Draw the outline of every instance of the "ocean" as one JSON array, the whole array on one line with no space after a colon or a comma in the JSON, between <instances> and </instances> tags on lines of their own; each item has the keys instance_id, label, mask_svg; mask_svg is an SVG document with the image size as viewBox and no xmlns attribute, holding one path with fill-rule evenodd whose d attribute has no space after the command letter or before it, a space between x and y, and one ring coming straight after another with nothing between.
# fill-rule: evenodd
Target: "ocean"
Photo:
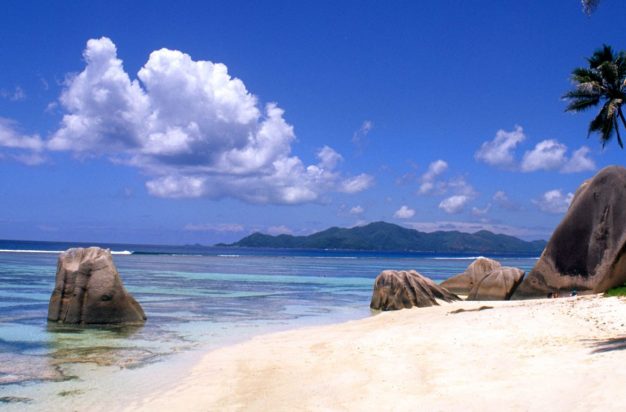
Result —
<instances>
[{"instance_id":1,"label":"ocean","mask_svg":"<svg viewBox=\"0 0 626 412\"><path fill-rule=\"evenodd\" d=\"M60 407L76 410L117 410L130 401L158 390L184 376L197 359L208 350L249 339L257 335L288 329L348 321L377 315L369 309L373 280L384 269L414 269L438 282L463 271L477 256L351 251L251 249L218 248L195 245L168 246L110 244L93 244L111 249L115 263L126 287L142 305L148 317L145 326L87 328L49 324L46 320L48 302L53 289L58 253L70 247L93 245L61 242L0 241L0 410L45 410ZM497 259L504 265L530 270L536 261L536 256L489 256Z\"/></svg>"}]
</instances>

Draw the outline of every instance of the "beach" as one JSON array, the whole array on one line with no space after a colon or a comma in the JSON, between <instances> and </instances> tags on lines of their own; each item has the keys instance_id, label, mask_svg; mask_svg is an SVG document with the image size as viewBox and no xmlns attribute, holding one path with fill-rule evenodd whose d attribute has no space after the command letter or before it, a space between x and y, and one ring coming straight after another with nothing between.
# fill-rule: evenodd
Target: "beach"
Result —
<instances>
[{"instance_id":1,"label":"beach","mask_svg":"<svg viewBox=\"0 0 626 412\"><path fill-rule=\"evenodd\" d=\"M126 410L184 410L188 411L225 410L438 410L624 410L626 403L623 387L626 375L626 300L622 298L593 295L539 300L487 302L459 302L432 307L381 313L372 317L329 326L311 327L254 337L248 341L209 352L189 371L185 378L160 391L128 404Z\"/></svg>"}]
</instances>

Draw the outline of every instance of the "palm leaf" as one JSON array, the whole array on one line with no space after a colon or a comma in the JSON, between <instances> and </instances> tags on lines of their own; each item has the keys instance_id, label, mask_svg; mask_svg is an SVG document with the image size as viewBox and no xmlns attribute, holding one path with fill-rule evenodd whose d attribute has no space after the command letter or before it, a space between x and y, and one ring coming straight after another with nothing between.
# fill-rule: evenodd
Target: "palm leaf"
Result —
<instances>
[{"instance_id":1,"label":"palm leaf","mask_svg":"<svg viewBox=\"0 0 626 412\"><path fill-rule=\"evenodd\" d=\"M580 67L573 70L571 77L572 82L577 83L582 83L595 82L602 83L602 77L594 70Z\"/></svg>"},{"instance_id":2,"label":"palm leaf","mask_svg":"<svg viewBox=\"0 0 626 412\"><path fill-rule=\"evenodd\" d=\"M592 57L588 59L589 64L590 68L595 69L599 67L602 63L607 62L612 62L614 59L614 55L613 51L611 47L605 44L602 48L598 49L593 53Z\"/></svg>"},{"instance_id":3,"label":"palm leaf","mask_svg":"<svg viewBox=\"0 0 626 412\"><path fill-rule=\"evenodd\" d=\"M578 112L583 111L598 104L600 99L598 96L594 98L580 98L573 101L566 107L565 111L570 112Z\"/></svg>"},{"instance_id":4,"label":"palm leaf","mask_svg":"<svg viewBox=\"0 0 626 412\"><path fill-rule=\"evenodd\" d=\"M619 74L617 65L613 62L604 62L598 67L598 71L602 74L601 75L604 80L604 83L610 86L615 86L617 83Z\"/></svg>"}]
</instances>

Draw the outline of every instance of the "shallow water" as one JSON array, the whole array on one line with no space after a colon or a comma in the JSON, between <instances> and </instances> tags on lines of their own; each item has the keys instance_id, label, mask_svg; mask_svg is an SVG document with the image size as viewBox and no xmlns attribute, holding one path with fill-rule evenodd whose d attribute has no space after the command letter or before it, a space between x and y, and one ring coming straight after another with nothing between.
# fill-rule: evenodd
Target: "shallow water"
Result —
<instances>
[{"instance_id":1,"label":"shallow water","mask_svg":"<svg viewBox=\"0 0 626 412\"><path fill-rule=\"evenodd\" d=\"M48 299L53 288L57 254L53 253L20 253L0 252L0 408L12 410L46 410L52 405L78 409L117 409L129 401L155 390L166 381L174 382L183 377L190 365L206 350L246 339L259 334L303 326L333 323L370 316L369 303L374 278L383 269L415 269L438 282L464 270L471 261L469 257L444 257L360 252L252 251L236 254L231 250L212 249L202 255L166 254L115 254L114 260L127 288L142 305L149 319L144 327L106 328L86 328L64 326L46 323ZM498 258L503 264L528 270L536 261L531 258Z\"/></svg>"}]
</instances>

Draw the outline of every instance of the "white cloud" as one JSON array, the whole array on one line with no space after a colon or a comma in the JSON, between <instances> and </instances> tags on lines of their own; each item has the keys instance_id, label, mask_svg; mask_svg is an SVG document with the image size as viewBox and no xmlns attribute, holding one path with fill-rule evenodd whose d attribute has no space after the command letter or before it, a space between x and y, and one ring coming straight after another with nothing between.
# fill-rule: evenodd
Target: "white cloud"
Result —
<instances>
[{"instance_id":1,"label":"white cloud","mask_svg":"<svg viewBox=\"0 0 626 412\"><path fill-rule=\"evenodd\" d=\"M447 170L448 166L447 162L440 159L430 163L427 171L422 175L421 180L421 184L418 191L419 194L426 194L432 192L436 185L436 180L438 176L439 176Z\"/></svg>"},{"instance_id":2,"label":"white cloud","mask_svg":"<svg viewBox=\"0 0 626 412\"><path fill-rule=\"evenodd\" d=\"M341 155L334 150L328 146L324 146L318 153L318 157L320 161L319 166L322 168L330 170L334 169L338 163L339 163L344 159Z\"/></svg>"},{"instance_id":3,"label":"white cloud","mask_svg":"<svg viewBox=\"0 0 626 412\"><path fill-rule=\"evenodd\" d=\"M494 223L484 222L443 221L435 221L433 222L414 222L406 223L406 225L414 229L425 232L446 231L458 231L468 233L474 233L481 230L486 230L497 233L520 237L527 239L547 239L550 235L550 229L539 227L519 227Z\"/></svg>"},{"instance_id":4,"label":"white cloud","mask_svg":"<svg viewBox=\"0 0 626 412\"><path fill-rule=\"evenodd\" d=\"M564 173L572 173L592 170L596 168L594 161L588 157L590 149L584 146L574 152L570 159L567 155L567 146L554 139L547 139L537 143L533 149L525 152L520 163L516 160L515 151L518 145L527 138L520 126L516 126L514 130L510 132L499 130L494 139L483 143L481 147L475 154L475 159L496 167L525 172L532 172L540 170L557 171Z\"/></svg>"},{"instance_id":5,"label":"white cloud","mask_svg":"<svg viewBox=\"0 0 626 412\"><path fill-rule=\"evenodd\" d=\"M559 170L566 162L565 154L567 150L566 146L553 139L550 139L539 142L532 151L526 151L521 162L521 170L524 172L530 172L540 170Z\"/></svg>"},{"instance_id":6,"label":"white cloud","mask_svg":"<svg viewBox=\"0 0 626 412\"><path fill-rule=\"evenodd\" d=\"M496 191L493 196L492 199L496 205L503 209L512 211L516 211L521 209L520 205L512 201L504 191Z\"/></svg>"},{"instance_id":7,"label":"white cloud","mask_svg":"<svg viewBox=\"0 0 626 412\"><path fill-rule=\"evenodd\" d=\"M243 232L245 229L243 225L239 224L223 224L189 224L185 225L184 230L194 232L207 232L230 233L236 233Z\"/></svg>"},{"instance_id":8,"label":"white cloud","mask_svg":"<svg viewBox=\"0 0 626 412\"><path fill-rule=\"evenodd\" d=\"M451 191L456 194L467 196L468 198L472 198L476 196L476 192L472 185L467 182L464 177L460 176L459 177L452 179L445 183L445 189Z\"/></svg>"},{"instance_id":9,"label":"white cloud","mask_svg":"<svg viewBox=\"0 0 626 412\"><path fill-rule=\"evenodd\" d=\"M49 149L71 151L78 155L107 155L117 162L135 166L151 178L146 185L151 194L162 197L232 197L254 203L297 203L319 201L323 194L333 191L355 193L370 188L374 179L365 173L348 178L335 169L343 157L326 145L317 154L320 163L307 166L296 156L291 155L291 145L295 138L293 127L283 119L284 111L273 102L260 109L256 96L249 93L242 81L231 76L224 64L207 61L195 61L188 55L176 50L161 49L153 52L134 80L125 72L114 43L107 38L89 40L83 55L86 63L85 70L67 80L60 101L65 112L60 127L52 136L47 145Z\"/></svg>"},{"instance_id":10,"label":"white cloud","mask_svg":"<svg viewBox=\"0 0 626 412\"><path fill-rule=\"evenodd\" d=\"M23 135L16 131L15 124L13 121L4 118L0 118L0 146L11 149L22 149L36 151L41 151L44 147L44 143L38 134L30 135Z\"/></svg>"},{"instance_id":11,"label":"white cloud","mask_svg":"<svg viewBox=\"0 0 626 412\"><path fill-rule=\"evenodd\" d=\"M16 86L14 90L12 91L0 90L0 96L11 101L21 101L25 100L27 96L23 89L20 86Z\"/></svg>"},{"instance_id":12,"label":"white cloud","mask_svg":"<svg viewBox=\"0 0 626 412\"><path fill-rule=\"evenodd\" d=\"M341 192L348 193L350 194L360 192L367 189L372 186L374 182L374 178L372 176L365 174L360 174L350 178L344 178L339 186L338 190Z\"/></svg>"},{"instance_id":13,"label":"white cloud","mask_svg":"<svg viewBox=\"0 0 626 412\"><path fill-rule=\"evenodd\" d=\"M276 236L276 235L287 234L292 234L293 232L290 228L284 225L279 225L281 226L272 226L267 229L267 233Z\"/></svg>"},{"instance_id":14,"label":"white cloud","mask_svg":"<svg viewBox=\"0 0 626 412\"><path fill-rule=\"evenodd\" d=\"M537 205L540 210L549 213L555 213L557 214L566 212L573 198L574 194L570 192L564 195L560 189L555 189L544 193L539 199L533 200L533 203Z\"/></svg>"},{"instance_id":15,"label":"white cloud","mask_svg":"<svg viewBox=\"0 0 626 412\"><path fill-rule=\"evenodd\" d=\"M449 214L453 214L460 213L464 208L467 203L470 199L470 197L466 195L453 195L441 201L439 205L440 209Z\"/></svg>"},{"instance_id":16,"label":"white cloud","mask_svg":"<svg viewBox=\"0 0 626 412\"><path fill-rule=\"evenodd\" d=\"M587 146L583 146L576 151L575 151L570 159L565 163L561 169L561 173L573 173L585 171L592 171L596 169L596 166L594 161L588 157L590 150Z\"/></svg>"},{"instance_id":17,"label":"white cloud","mask_svg":"<svg viewBox=\"0 0 626 412\"><path fill-rule=\"evenodd\" d=\"M350 215L359 215L363 213L364 213L364 209L362 206L358 205L353 207L352 207L349 212Z\"/></svg>"},{"instance_id":18,"label":"white cloud","mask_svg":"<svg viewBox=\"0 0 626 412\"><path fill-rule=\"evenodd\" d=\"M42 153L44 146L44 142L38 134L28 135L23 134L17 131L15 122L0 117L0 148L4 148L9 156L1 153L1 158L11 158L19 162L30 166L34 165L38 165L46 162L46 158Z\"/></svg>"},{"instance_id":19,"label":"white cloud","mask_svg":"<svg viewBox=\"0 0 626 412\"><path fill-rule=\"evenodd\" d=\"M23 154L16 154L12 156L13 159L19 162L29 166L34 166L46 163L47 159L45 156L39 153L25 153Z\"/></svg>"},{"instance_id":20,"label":"white cloud","mask_svg":"<svg viewBox=\"0 0 626 412\"><path fill-rule=\"evenodd\" d=\"M487 214L490 210L491 208L491 204L487 204L484 208L473 207L471 210L471 214L474 216L483 216Z\"/></svg>"},{"instance_id":21,"label":"white cloud","mask_svg":"<svg viewBox=\"0 0 626 412\"><path fill-rule=\"evenodd\" d=\"M367 145L368 141L367 136L373 127L373 122L369 120L365 120L357 131L355 131L351 140L355 146L358 154L361 154Z\"/></svg>"},{"instance_id":22,"label":"white cloud","mask_svg":"<svg viewBox=\"0 0 626 412\"><path fill-rule=\"evenodd\" d=\"M415 214L415 210L408 207L409 206L403 205L393 214L394 218L403 219L407 219L412 218Z\"/></svg>"},{"instance_id":23,"label":"white cloud","mask_svg":"<svg viewBox=\"0 0 626 412\"><path fill-rule=\"evenodd\" d=\"M497 131L496 136L493 140L487 141L482 144L480 149L475 154L475 159L486 163L490 165L505 168L513 168L515 164L514 151L517 145L523 141L526 137L521 126L515 126L513 131L508 132L502 129Z\"/></svg>"}]
</instances>

